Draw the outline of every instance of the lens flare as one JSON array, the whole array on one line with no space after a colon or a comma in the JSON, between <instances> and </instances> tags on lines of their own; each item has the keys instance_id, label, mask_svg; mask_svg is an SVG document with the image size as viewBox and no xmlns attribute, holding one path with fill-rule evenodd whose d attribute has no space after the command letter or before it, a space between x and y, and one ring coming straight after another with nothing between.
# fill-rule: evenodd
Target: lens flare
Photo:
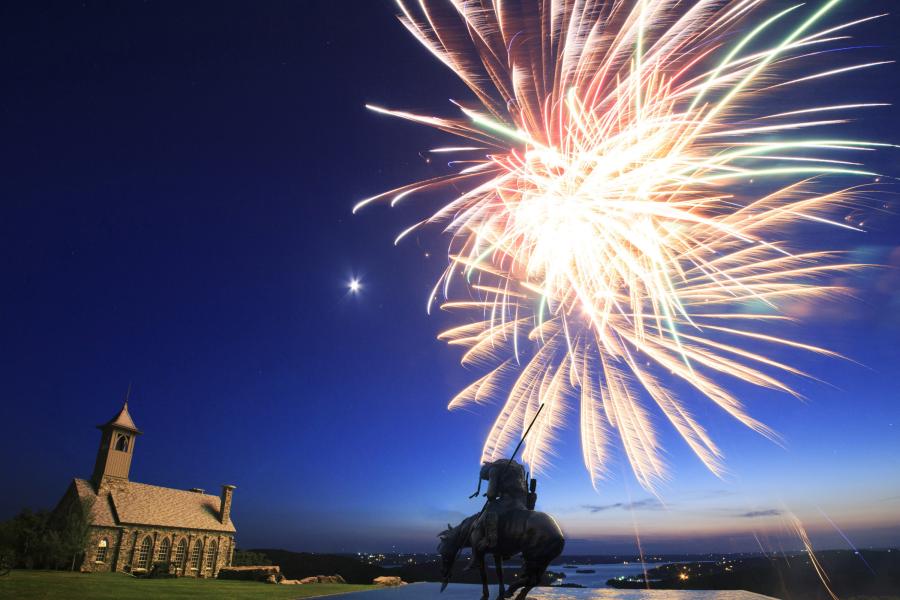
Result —
<instances>
[{"instance_id":1,"label":"lens flare","mask_svg":"<svg viewBox=\"0 0 900 600\"><path fill-rule=\"evenodd\" d=\"M652 492L668 475L653 414L661 414L712 472L723 473L723 454L682 398L691 388L748 427L773 439L777 434L753 417L725 383L730 379L796 395L782 377L803 374L762 347L768 345L835 356L831 351L773 334L769 326L789 320L784 304L841 292L828 276L854 268L838 252L806 248L790 234L798 224L859 230L834 215L859 207L860 194L877 175L863 168L857 156L888 145L821 133L848 121L847 113L885 106L877 103L801 104L785 109L800 86L884 63L867 62L796 74L809 58L840 49L852 27L877 16L825 27L825 21L840 0L773 10L765 0L535 0L527 3L496 0L399 1L401 23L470 88L478 102L454 102L461 116L446 118L369 106L374 111L429 126L463 139L431 153L454 156L451 172L362 200L353 211L380 200L393 206L421 192L446 192L450 201L400 234L395 242L424 225L441 224L449 235L449 263L428 301L471 317L438 337L465 350L461 363L486 369L486 373L452 399L450 409L497 399L503 404L483 447L483 460L499 459L542 403L547 406L526 443L524 458L535 471L545 468L572 401L577 401L584 463L596 488L605 476L614 439L618 438L639 483ZM832 182L859 177L859 186Z\"/></svg>"}]
</instances>

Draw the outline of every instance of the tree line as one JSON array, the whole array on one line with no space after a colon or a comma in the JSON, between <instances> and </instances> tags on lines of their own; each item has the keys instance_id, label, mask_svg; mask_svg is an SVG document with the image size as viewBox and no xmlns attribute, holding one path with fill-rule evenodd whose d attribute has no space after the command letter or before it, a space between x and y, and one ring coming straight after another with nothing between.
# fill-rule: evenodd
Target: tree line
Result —
<instances>
[{"instance_id":1,"label":"tree line","mask_svg":"<svg viewBox=\"0 0 900 600\"><path fill-rule=\"evenodd\" d=\"M75 570L81 563L90 533L90 516L92 508L92 501L88 499L78 502L73 502L54 511L25 509L11 519L0 523L0 573L12 568L37 569L64 569Z\"/></svg>"}]
</instances>

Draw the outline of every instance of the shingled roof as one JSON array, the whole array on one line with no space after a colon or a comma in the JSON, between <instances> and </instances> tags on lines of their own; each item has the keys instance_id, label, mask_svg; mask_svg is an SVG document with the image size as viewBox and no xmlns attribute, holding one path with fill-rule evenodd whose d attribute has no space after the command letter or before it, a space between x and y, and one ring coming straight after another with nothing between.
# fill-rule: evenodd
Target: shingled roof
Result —
<instances>
[{"instance_id":1,"label":"shingled roof","mask_svg":"<svg viewBox=\"0 0 900 600\"><path fill-rule=\"evenodd\" d=\"M92 524L104 526L137 525L207 530L212 531L235 532L235 528L230 518L223 524L219 517L220 498L212 495L127 481L119 483L109 492L97 495L91 483L81 479L75 479L76 490L81 499L94 499Z\"/></svg>"},{"instance_id":2,"label":"shingled roof","mask_svg":"<svg viewBox=\"0 0 900 600\"><path fill-rule=\"evenodd\" d=\"M88 481L75 478L74 484L79 500L92 500L91 522L93 525L113 527L117 526L118 524L115 518L108 493L98 496L95 491L92 484Z\"/></svg>"}]
</instances>

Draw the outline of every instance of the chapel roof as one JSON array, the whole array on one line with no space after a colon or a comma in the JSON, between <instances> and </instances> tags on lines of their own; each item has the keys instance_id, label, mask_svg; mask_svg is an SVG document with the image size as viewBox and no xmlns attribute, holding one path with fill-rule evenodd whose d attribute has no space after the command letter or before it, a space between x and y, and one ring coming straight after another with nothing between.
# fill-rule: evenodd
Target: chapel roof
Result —
<instances>
[{"instance_id":1,"label":"chapel roof","mask_svg":"<svg viewBox=\"0 0 900 600\"><path fill-rule=\"evenodd\" d=\"M90 521L92 525L112 527L116 527L118 524L115 517L108 493L98 496L95 491L93 485L88 481L76 478L74 481L75 489L80 500L92 500Z\"/></svg>"},{"instance_id":2,"label":"chapel roof","mask_svg":"<svg viewBox=\"0 0 900 600\"><path fill-rule=\"evenodd\" d=\"M205 530L210 531L236 532L230 516L224 524L220 520L220 499L213 495L128 481L118 482L109 490L97 494L92 484L86 480L75 479L76 490L81 499L93 499L92 524L102 526L137 525Z\"/></svg>"}]
</instances>

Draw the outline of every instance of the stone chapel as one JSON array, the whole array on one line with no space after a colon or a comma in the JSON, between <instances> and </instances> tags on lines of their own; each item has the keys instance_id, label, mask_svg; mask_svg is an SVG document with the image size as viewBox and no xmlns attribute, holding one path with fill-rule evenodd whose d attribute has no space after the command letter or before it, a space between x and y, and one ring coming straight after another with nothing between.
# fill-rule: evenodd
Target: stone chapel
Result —
<instances>
[{"instance_id":1,"label":"stone chapel","mask_svg":"<svg viewBox=\"0 0 900 600\"><path fill-rule=\"evenodd\" d=\"M221 567L230 566L235 546L235 528L230 516L235 485L223 485L220 497L208 494L201 489L182 490L134 482L129 477L137 437L142 434L130 416L127 399L120 410L111 420L97 427L101 430L100 444L91 480L74 478L60 503L58 510L87 502L91 505L90 533L81 569L86 572L122 571L136 573L146 572L156 564L178 576L215 577Z\"/></svg>"}]
</instances>

